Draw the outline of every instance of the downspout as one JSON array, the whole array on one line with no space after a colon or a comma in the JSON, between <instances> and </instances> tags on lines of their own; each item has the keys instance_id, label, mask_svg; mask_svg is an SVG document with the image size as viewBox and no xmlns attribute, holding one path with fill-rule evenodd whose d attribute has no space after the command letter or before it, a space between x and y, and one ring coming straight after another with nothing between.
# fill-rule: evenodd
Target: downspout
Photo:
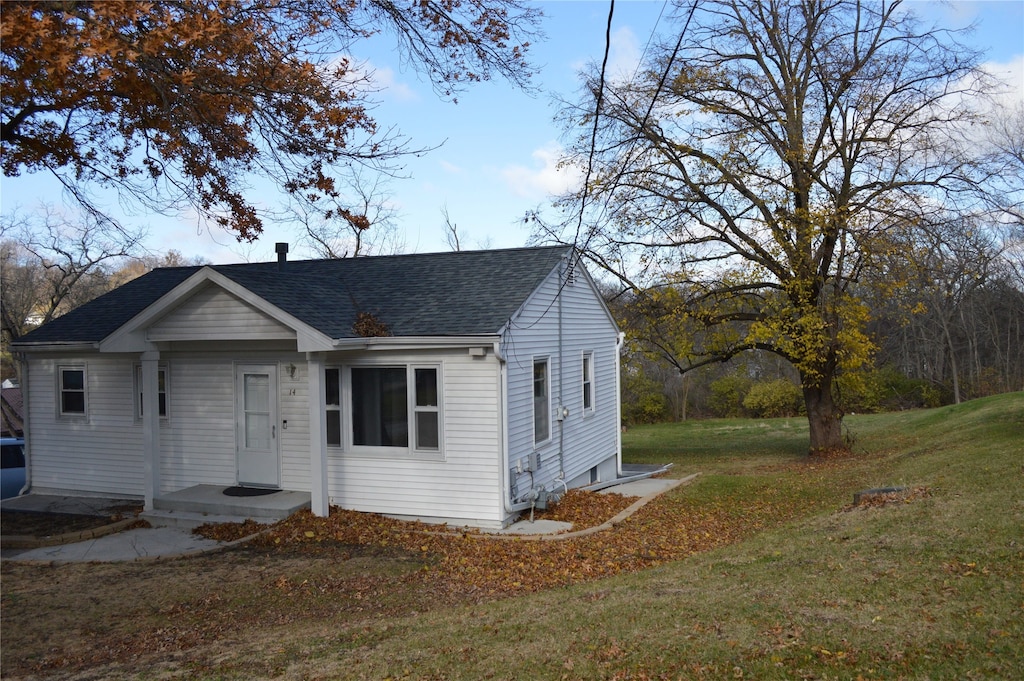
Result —
<instances>
[{"instance_id":1,"label":"downspout","mask_svg":"<svg viewBox=\"0 0 1024 681\"><path fill-rule=\"evenodd\" d=\"M615 359L615 391L617 408L616 423L616 449L617 469L616 478L623 477L622 468L622 411L621 399L621 356L624 346L625 333L620 331L617 337Z\"/></svg>"},{"instance_id":2,"label":"downspout","mask_svg":"<svg viewBox=\"0 0 1024 681\"><path fill-rule=\"evenodd\" d=\"M500 416L499 422L501 431L499 438L503 452L500 458L500 469L503 509L508 516L531 508L533 502L526 502L512 503L511 492L511 482L509 476L510 461L509 456L510 451L509 440L507 388L508 383L507 360L502 354L499 341L494 341L493 346L494 357L499 361L499 387L498 396Z\"/></svg>"},{"instance_id":3,"label":"downspout","mask_svg":"<svg viewBox=\"0 0 1024 681\"><path fill-rule=\"evenodd\" d=\"M25 475L25 482L18 495L27 493L31 488L31 473L32 469L30 465L31 455L31 446L32 438L28 437L30 420L29 397L29 365L27 356L21 351L18 355L18 361L21 366L20 379L20 386L22 397L22 433L24 441Z\"/></svg>"},{"instance_id":4,"label":"downspout","mask_svg":"<svg viewBox=\"0 0 1024 681\"><path fill-rule=\"evenodd\" d=\"M567 263L563 260L559 284L556 294L558 298L558 339L559 373L558 404L556 417L559 425L559 445L558 449L559 463L559 474L557 480L564 481L565 476L564 455L564 425L567 411L564 405L564 349L563 326L563 294L564 288L568 283L569 272Z\"/></svg>"}]
</instances>

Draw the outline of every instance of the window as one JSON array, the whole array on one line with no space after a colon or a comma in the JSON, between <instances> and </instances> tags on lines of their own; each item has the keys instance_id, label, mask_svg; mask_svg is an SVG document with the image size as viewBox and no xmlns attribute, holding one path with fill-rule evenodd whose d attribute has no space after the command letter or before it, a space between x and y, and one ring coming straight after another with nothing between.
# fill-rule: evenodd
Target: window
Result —
<instances>
[{"instance_id":1,"label":"window","mask_svg":"<svg viewBox=\"0 0 1024 681\"><path fill-rule=\"evenodd\" d=\"M168 408L167 389L168 383L166 366L160 366L158 369L158 400L159 416L165 419L168 415ZM141 419L144 414L142 366L136 364L135 369L136 418Z\"/></svg>"},{"instance_id":2,"label":"window","mask_svg":"<svg viewBox=\"0 0 1024 681\"><path fill-rule=\"evenodd\" d=\"M348 368L329 368L325 369L327 445L342 448L347 440L352 447L382 447L401 448L419 452L440 452L442 427L438 367L410 366L359 366ZM343 402L351 406L342 410Z\"/></svg>"},{"instance_id":3,"label":"window","mask_svg":"<svg viewBox=\"0 0 1024 681\"><path fill-rule=\"evenodd\" d=\"M414 411L415 415L416 449L423 450L439 450L440 429L439 424L439 409L437 375L437 368L415 368L415 402Z\"/></svg>"},{"instance_id":4,"label":"window","mask_svg":"<svg viewBox=\"0 0 1024 681\"><path fill-rule=\"evenodd\" d=\"M341 370L337 368L327 368L325 372L326 402L326 413L325 417L327 436L327 446L341 447Z\"/></svg>"},{"instance_id":5,"label":"window","mask_svg":"<svg viewBox=\"0 0 1024 681\"><path fill-rule=\"evenodd\" d=\"M406 369L402 367L360 367L351 369L352 413L353 445L359 446L408 447L408 398Z\"/></svg>"},{"instance_id":6,"label":"window","mask_svg":"<svg viewBox=\"0 0 1024 681\"><path fill-rule=\"evenodd\" d=\"M582 399L584 411L594 411L594 357L593 352L584 352L582 358Z\"/></svg>"},{"instance_id":7,"label":"window","mask_svg":"<svg viewBox=\"0 0 1024 681\"><path fill-rule=\"evenodd\" d=\"M59 409L61 415L76 416L84 416L86 412L86 390L85 369L81 367L60 367L58 372L59 388Z\"/></svg>"},{"instance_id":8,"label":"window","mask_svg":"<svg viewBox=\"0 0 1024 681\"><path fill-rule=\"evenodd\" d=\"M547 441L550 437L550 426L549 371L549 362L547 358L534 360L533 379L534 411L534 438L535 444Z\"/></svg>"}]
</instances>

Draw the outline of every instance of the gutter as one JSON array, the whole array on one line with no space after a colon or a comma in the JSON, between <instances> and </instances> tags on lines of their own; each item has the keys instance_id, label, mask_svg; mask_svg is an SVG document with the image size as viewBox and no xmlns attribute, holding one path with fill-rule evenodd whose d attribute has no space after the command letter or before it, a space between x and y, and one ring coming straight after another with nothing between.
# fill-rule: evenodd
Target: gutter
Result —
<instances>
[{"instance_id":1,"label":"gutter","mask_svg":"<svg viewBox=\"0 0 1024 681\"><path fill-rule=\"evenodd\" d=\"M617 399L616 447L617 469L617 477L623 476L622 461L622 410L621 371L621 355L624 347L625 333L620 331L617 338L615 358L615 392Z\"/></svg>"},{"instance_id":2,"label":"gutter","mask_svg":"<svg viewBox=\"0 0 1024 681\"><path fill-rule=\"evenodd\" d=\"M66 351L70 350L79 351L99 351L100 343L96 341L75 341L55 342L48 341L44 342L12 342L10 346L12 350L16 350L20 353L35 352L58 351Z\"/></svg>"},{"instance_id":3,"label":"gutter","mask_svg":"<svg viewBox=\"0 0 1024 681\"><path fill-rule=\"evenodd\" d=\"M18 352L18 360L21 365L20 385L23 405L22 412L22 429L24 445L23 445L25 464L25 481L18 493L19 496L31 490L31 443L33 438L28 437L30 430L29 387L29 364L23 352Z\"/></svg>"},{"instance_id":4,"label":"gutter","mask_svg":"<svg viewBox=\"0 0 1024 681\"><path fill-rule=\"evenodd\" d=\"M485 347L491 344L495 349L495 354L499 355L497 349L501 337L494 334L480 335L448 336L421 336L350 338L335 339L332 343L332 350L363 350L368 351L379 350L437 349L471 347Z\"/></svg>"}]
</instances>

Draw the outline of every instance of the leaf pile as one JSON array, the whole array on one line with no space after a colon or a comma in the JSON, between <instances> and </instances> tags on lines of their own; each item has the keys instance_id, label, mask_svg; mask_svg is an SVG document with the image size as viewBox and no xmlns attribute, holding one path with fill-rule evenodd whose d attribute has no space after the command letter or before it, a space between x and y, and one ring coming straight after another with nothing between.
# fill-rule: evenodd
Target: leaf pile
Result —
<instances>
[{"instance_id":1,"label":"leaf pile","mask_svg":"<svg viewBox=\"0 0 1024 681\"><path fill-rule=\"evenodd\" d=\"M247 519L241 523L206 523L193 529L193 534L209 539L224 542L230 542L254 535L265 529L267 525L259 523L252 519Z\"/></svg>"},{"instance_id":2,"label":"leaf pile","mask_svg":"<svg viewBox=\"0 0 1024 681\"><path fill-rule=\"evenodd\" d=\"M862 508L879 508L890 504L899 503L911 503L916 500L930 496L931 493L928 487L922 486L917 487L897 490L888 492L868 494L861 496L859 502L846 507L844 510L849 511Z\"/></svg>"},{"instance_id":3,"label":"leaf pile","mask_svg":"<svg viewBox=\"0 0 1024 681\"><path fill-rule=\"evenodd\" d=\"M304 510L253 539L254 545L282 551L303 547L324 549L371 545L404 550L424 557L423 568L403 579L418 581L439 594L483 599L536 591L640 570L730 543L770 525L790 518L799 512L800 504L789 499L773 498L772 487L766 486L756 499L732 499L727 493L711 502L696 502L676 492L665 493L611 529L586 536L559 538L556 534L542 540L508 536L497 537L474 530L453 531L417 522L400 521L373 514L334 509L328 518L319 518ZM575 529L602 524L634 500L626 497L575 491L544 516L551 519L573 519Z\"/></svg>"}]
</instances>

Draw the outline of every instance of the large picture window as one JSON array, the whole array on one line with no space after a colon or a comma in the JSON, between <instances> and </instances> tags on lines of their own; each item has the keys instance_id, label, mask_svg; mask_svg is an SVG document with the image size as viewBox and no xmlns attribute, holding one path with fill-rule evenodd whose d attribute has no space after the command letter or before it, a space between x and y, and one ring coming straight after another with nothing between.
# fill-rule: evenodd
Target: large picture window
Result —
<instances>
[{"instance_id":1,"label":"large picture window","mask_svg":"<svg viewBox=\"0 0 1024 681\"><path fill-rule=\"evenodd\" d=\"M84 367L60 367L58 373L59 413L63 416L85 416L87 411L86 375Z\"/></svg>"},{"instance_id":2,"label":"large picture window","mask_svg":"<svg viewBox=\"0 0 1024 681\"><path fill-rule=\"evenodd\" d=\"M379 367L356 367L351 369L352 421L353 446L407 447L409 443L408 434L408 405L407 372L405 368Z\"/></svg>"},{"instance_id":3,"label":"large picture window","mask_svg":"<svg viewBox=\"0 0 1024 681\"><path fill-rule=\"evenodd\" d=\"M535 445L550 440L550 416L551 412L550 399L549 361L545 358L535 360L533 370L534 421L534 437Z\"/></svg>"},{"instance_id":4,"label":"large picture window","mask_svg":"<svg viewBox=\"0 0 1024 681\"><path fill-rule=\"evenodd\" d=\"M328 446L341 447L393 448L421 452L439 452L441 448L441 413L439 368L435 366L360 366L325 369L325 387L326 391L325 420Z\"/></svg>"}]
</instances>

